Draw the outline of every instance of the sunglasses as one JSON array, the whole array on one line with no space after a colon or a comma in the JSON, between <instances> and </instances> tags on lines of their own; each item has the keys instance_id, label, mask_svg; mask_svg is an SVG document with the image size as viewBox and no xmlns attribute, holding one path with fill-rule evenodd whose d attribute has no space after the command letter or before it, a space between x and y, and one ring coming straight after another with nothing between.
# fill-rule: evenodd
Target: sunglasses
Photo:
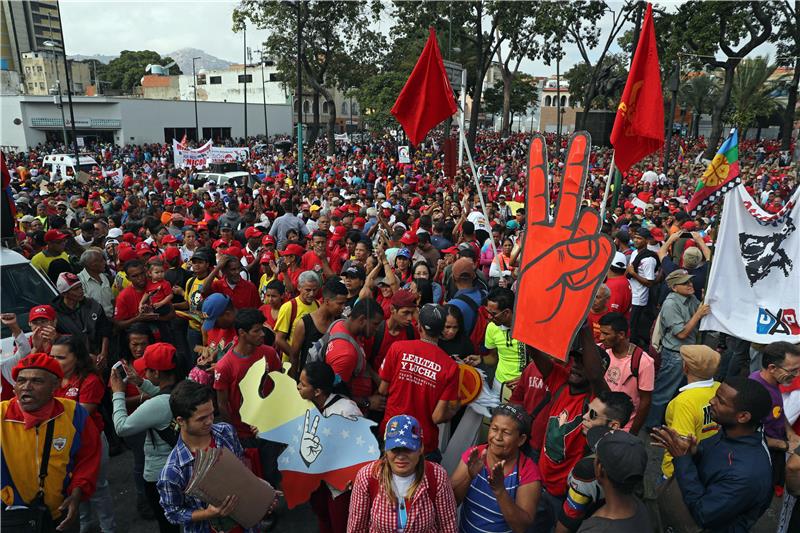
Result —
<instances>
[{"instance_id":1,"label":"sunglasses","mask_svg":"<svg viewBox=\"0 0 800 533\"><path fill-rule=\"evenodd\" d=\"M593 420L599 419L610 420L608 419L610 418L599 415L594 409L589 409L588 415L590 420L595 421Z\"/></svg>"}]
</instances>

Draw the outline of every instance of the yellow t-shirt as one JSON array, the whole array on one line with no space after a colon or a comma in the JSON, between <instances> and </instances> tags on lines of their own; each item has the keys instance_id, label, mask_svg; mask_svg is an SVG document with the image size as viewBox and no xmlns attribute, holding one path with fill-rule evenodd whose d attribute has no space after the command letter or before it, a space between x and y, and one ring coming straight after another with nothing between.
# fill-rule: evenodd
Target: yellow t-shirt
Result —
<instances>
[{"instance_id":1,"label":"yellow t-shirt","mask_svg":"<svg viewBox=\"0 0 800 533\"><path fill-rule=\"evenodd\" d=\"M681 435L694 435L699 442L716 434L719 428L718 424L711 420L709 401L715 394L721 383L715 381L709 386L697 386L683 390L667 406L665 417L665 424L674 429ZM674 470L671 454L665 452L662 463L662 473L667 477L672 477Z\"/></svg>"},{"instance_id":2,"label":"yellow t-shirt","mask_svg":"<svg viewBox=\"0 0 800 533\"><path fill-rule=\"evenodd\" d=\"M31 264L35 267L39 269L45 276L47 276L49 268L52 262L58 259L62 259L69 262L69 257L67 253L63 252L57 256L46 256L43 251L34 255L31 260Z\"/></svg>"},{"instance_id":3,"label":"yellow t-shirt","mask_svg":"<svg viewBox=\"0 0 800 533\"><path fill-rule=\"evenodd\" d=\"M192 317L202 317L202 307L204 299L202 295L202 290L207 279L210 284L213 280L208 277L202 280L195 277L187 281L185 292L185 299L189 304L187 316ZM198 318L189 318L189 328L199 331L203 322Z\"/></svg>"},{"instance_id":4,"label":"yellow t-shirt","mask_svg":"<svg viewBox=\"0 0 800 533\"><path fill-rule=\"evenodd\" d=\"M131 284L131 283L124 271L119 271L116 275L112 287L112 292L115 299L122 290Z\"/></svg>"},{"instance_id":5,"label":"yellow t-shirt","mask_svg":"<svg viewBox=\"0 0 800 533\"><path fill-rule=\"evenodd\" d=\"M279 310L275 325L275 332L281 332L289 334L287 341L290 346L292 338L291 334L294 330L294 324L305 315L315 311L319 306L315 300L311 305L307 305L301 301L299 297L293 299L296 303L296 312L291 324L290 323L292 312L292 300L285 302Z\"/></svg>"},{"instance_id":6,"label":"yellow t-shirt","mask_svg":"<svg viewBox=\"0 0 800 533\"><path fill-rule=\"evenodd\" d=\"M498 357L498 361L495 376L498 382L503 383L510 381L519 377L527 363L525 345L512 337L509 329L502 328L491 322L487 326L485 334L484 344L487 349L496 349Z\"/></svg>"},{"instance_id":7,"label":"yellow t-shirt","mask_svg":"<svg viewBox=\"0 0 800 533\"><path fill-rule=\"evenodd\" d=\"M262 304L266 304L266 289L267 285L275 279L275 276L264 274L262 274L259 281L258 290L260 300Z\"/></svg>"}]
</instances>

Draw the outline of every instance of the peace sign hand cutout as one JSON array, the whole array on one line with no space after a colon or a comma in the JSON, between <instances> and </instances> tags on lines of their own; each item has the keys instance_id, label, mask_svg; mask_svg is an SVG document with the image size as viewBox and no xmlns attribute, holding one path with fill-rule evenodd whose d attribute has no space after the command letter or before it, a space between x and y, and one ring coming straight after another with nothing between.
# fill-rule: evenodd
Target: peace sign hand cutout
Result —
<instances>
[{"instance_id":1,"label":"peace sign hand cutout","mask_svg":"<svg viewBox=\"0 0 800 533\"><path fill-rule=\"evenodd\" d=\"M307 410L305 415L304 428L300 446L300 454L307 467L315 461L322 452L323 448L319 438L316 434L320 419L320 415L316 415L311 425L309 425L310 417L310 410Z\"/></svg>"},{"instance_id":2,"label":"peace sign hand cutout","mask_svg":"<svg viewBox=\"0 0 800 533\"><path fill-rule=\"evenodd\" d=\"M598 213L594 209L580 207L589 164L591 137L586 131L572 134L569 144L564 176L555 212L551 214L549 204L550 196L546 147L544 136L538 134L533 137L529 150L526 216L528 227L524 234L521 270L512 330L514 338L559 359L565 360L573 340L585 318L593 298L609 267L614 251L613 241L606 235L600 234L601 224Z\"/></svg>"}]
</instances>

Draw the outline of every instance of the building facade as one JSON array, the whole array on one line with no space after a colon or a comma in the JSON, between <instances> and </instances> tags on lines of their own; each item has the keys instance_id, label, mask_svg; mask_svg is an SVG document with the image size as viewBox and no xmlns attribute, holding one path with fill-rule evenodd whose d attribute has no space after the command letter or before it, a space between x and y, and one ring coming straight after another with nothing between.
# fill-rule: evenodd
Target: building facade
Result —
<instances>
[{"instance_id":1,"label":"building facade","mask_svg":"<svg viewBox=\"0 0 800 533\"><path fill-rule=\"evenodd\" d=\"M63 49L63 43L61 35L61 22L58 9L58 4L56 0L43 0L39 1L31 0L1 0L0 5L0 71L16 71L20 76L22 83L26 83L22 69L23 63L23 54L30 52L42 52L50 50L43 42L52 41L58 49Z\"/></svg>"},{"instance_id":2,"label":"building facade","mask_svg":"<svg viewBox=\"0 0 800 533\"><path fill-rule=\"evenodd\" d=\"M99 96L73 96L76 135L86 144L97 142L112 142L119 145L168 142L185 134L190 138L195 138L195 113L194 102ZM0 142L3 150L22 150L50 140L61 142L65 125L71 141L71 124L69 110L65 109L66 120L62 121L60 109L54 103L52 97L20 95L0 97ZM203 138L217 140L244 137L244 104L217 102L197 102L197 119ZM266 109L270 135L290 135L292 130L291 106L284 104L267 104ZM264 135L265 128L263 104L247 104L248 135Z\"/></svg>"},{"instance_id":3,"label":"building facade","mask_svg":"<svg viewBox=\"0 0 800 533\"><path fill-rule=\"evenodd\" d=\"M41 52L27 52L22 54L22 66L25 83L24 93L38 96L54 94L59 86L62 93L66 95L66 78L62 53L48 51ZM70 60L66 61L70 69L70 80L73 94L81 95L86 93L87 88L92 84L90 66L86 63Z\"/></svg>"}]
</instances>

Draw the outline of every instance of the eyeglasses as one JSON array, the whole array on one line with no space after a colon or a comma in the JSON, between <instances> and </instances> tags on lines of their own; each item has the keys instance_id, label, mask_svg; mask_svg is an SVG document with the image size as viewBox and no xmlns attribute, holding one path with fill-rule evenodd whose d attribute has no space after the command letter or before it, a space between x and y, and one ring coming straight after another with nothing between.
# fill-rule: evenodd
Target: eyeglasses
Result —
<instances>
[{"instance_id":1,"label":"eyeglasses","mask_svg":"<svg viewBox=\"0 0 800 533\"><path fill-rule=\"evenodd\" d=\"M500 315L507 310L504 310L506 309L495 311L494 311L487 309L487 312L490 318L494 318Z\"/></svg>"},{"instance_id":2,"label":"eyeglasses","mask_svg":"<svg viewBox=\"0 0 800 533\"><path fill-rule=\"evenodd\" d=\"M787 374L791 376L796 376L800 375L800 369L798 369L791 371L779 365L775 364L773 365L778 368Z\"/></svg>"}]
</instances>

